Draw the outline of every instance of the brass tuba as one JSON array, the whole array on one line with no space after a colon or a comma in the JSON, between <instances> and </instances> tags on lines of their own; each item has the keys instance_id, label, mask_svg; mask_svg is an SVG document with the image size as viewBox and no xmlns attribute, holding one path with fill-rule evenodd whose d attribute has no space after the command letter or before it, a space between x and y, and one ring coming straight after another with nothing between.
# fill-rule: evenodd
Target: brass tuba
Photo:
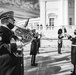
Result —
<instances>
[{"instance_id":1,"label":"brass tuba","mask_svg":"<svg viewBox=\"0 0 76 75\"><path fill-rule=\"evenodd\" d=\"M15 31L15 34L18 36L22 37L22 40L20 40L24 43L26 43L31 41L33 37L32 33L30 29L26 29L27 25L28 27L29 17L26 22L25 21L25 25L24 28L18 27L20 26L14 25L17 27Z\"/></svg>"},{"instance_id":2,"label":"brass tuba","mask_svg":"<svg viewBox=\"0 0 76 75\"><path fill-rule=\"evenodd\" d=\"M20 40L24 43L30 42L31 41L33 37L32 33L30 29L23 29L19 27L15 30L15 34L18 36L22 37L22 40Z\"/></svg>"}]
</instances>

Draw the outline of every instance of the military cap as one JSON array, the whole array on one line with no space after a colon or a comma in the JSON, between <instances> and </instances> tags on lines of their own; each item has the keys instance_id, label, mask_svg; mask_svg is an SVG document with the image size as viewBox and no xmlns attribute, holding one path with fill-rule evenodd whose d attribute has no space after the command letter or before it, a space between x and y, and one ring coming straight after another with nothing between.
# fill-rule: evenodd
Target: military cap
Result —
<instances>
[{"instance_id":1,"label":"military cap","mask_svg":"<svg viewBox=\"0 0 76 75\"><path fill-rule=\"evenodd\" d=\"M61 28L58 30L58 34L62 34L62 30Z\"/></svg>"},{"instance_id":2,"label":"military cap","mask_svg":"<svg viewBox=\"0 0 76 75\"><path fill-rule=\"evenodd\" d=\"M0 18L1 20L7 18L13 18L14 14L14 12L12 11L7 11L9 12L2 13L0 16Z\"/></svg>"}]
</instances>

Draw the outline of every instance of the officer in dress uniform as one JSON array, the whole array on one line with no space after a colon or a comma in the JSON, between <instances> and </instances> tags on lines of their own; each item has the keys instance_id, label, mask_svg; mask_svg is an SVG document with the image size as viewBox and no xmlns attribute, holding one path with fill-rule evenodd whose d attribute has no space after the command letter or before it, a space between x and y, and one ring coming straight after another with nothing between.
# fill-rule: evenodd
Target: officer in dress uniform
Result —
<instances>
[{"instance_id":1,"label":"officer in dress uniform","mask_svg":"<svg viewBox=\"0 0 76 75\"><path fill-rule=\"evenodd\" d=\"M62 39L64 36L62 35L62 31L61 27L58 31L58 54L61 54L62 42L63 42Z\"/></svg>"},{"instance_id":2,"label":"officer in dress uniform","mask_svg":"<svg viewBox=\"0 0 76 75\"><path fill-rule=\"evenodd\" d=\"M14 12L13 11L9 11L4 13L3 12L0 16L0 18L2 25L0 27L0 75L23 75L19 72L21 72L19 68L20 68L19 58L15 56L14 55L14 54L17 50L17 44L14 42L18 39L17 36L15 36L14 32L12 30L14 27L14 21L15 23L14 16Z\"/></svg>"},{"instance_id":3,"label":"officer in dress uniform","mask_svg":"<svg viewBox=\"0 0 76 75\"><path fill-rule=\"evenodd\" d=\"M38 64L36 62L36 56L38 52L39 47L38 46L38 37L36 33L33 35L34 37L31 43L30 55L32 55L31 58L31 66L37 66Z\"/></svg>"},{"instance_id":4,"label":"officer in dress uniform","mask_svg":"<svg viewBox=\"0 0 76 75\"><path fill-rule=\"evenodd\" d=\"M74 34L73 36L67 35L68 36L68 40L69 38L72 42L71 49L71 63L72 63L74 67L73 71L71 75L76 75L76 31L75 29Z\"/></svg>"},{"instance_id":5,"label":"officer in dress uniform","mask_svg":"<svg viewBox=\"0 0 76 75\"><path fill-rule=\"evenodd\" d=\"M38 44L38 54L40 54L39 50L40 46L40 38L38 32L35 34L37 34L37 38L38 42L37 40Z\"/></svg>"}]
</instances>

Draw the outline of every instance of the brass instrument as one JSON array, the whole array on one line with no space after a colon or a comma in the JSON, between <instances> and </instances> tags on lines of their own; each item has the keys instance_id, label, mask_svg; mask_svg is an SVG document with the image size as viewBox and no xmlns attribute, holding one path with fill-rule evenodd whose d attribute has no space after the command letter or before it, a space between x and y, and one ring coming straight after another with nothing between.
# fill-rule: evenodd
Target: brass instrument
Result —
<instances>
[{"instance_id":1,"label":"brass instrument","mask_svg":"<svg viewBox=\"0 0 76 75\"><path fill-rule=\"evenodd\" d=\"M26 23L25 24L24 28L18 27L20 26L14 25L17 27L15 31L16 35L22 37L22 40L24 43L29 42L31 41L33 36L32 35L32 31L30 29L26 29L27 26L29 21L29 18L28 18Z\"/></svg>"},{"instance_id":2,"label":"brass instrument","mask_svg":"<svg viewBox=\"0 0 76 75\"><path fill-rule=\"evenodd\" d=\"M16 25L14 25L18 28L15 29L15 35L19 37L23 37L17 41L20 41L22 43L20 47L20 45L18 46L17 47L18 50L16 50L18 51L13 54L16 56L23 56L23 47L31 42L33 38L32 31L30 29L22 28ZM27 24L28 24L28 23L27 22ZM26 26L27 26L27 25L26 24Z\"/></svg>"},{"instance_id":3,"label":"brass instrument","mask_svg":"<svg viewBox=\"0 0 76 75\"><path fill-rule=\"evenodd\" d=\"M18 36L22 37L22 40L20 40L24 43L30 42L32 39L33 38L31 30L27 29L23 29L19 27L15 30L15 34Z\"/></svg>"}]
</instances>

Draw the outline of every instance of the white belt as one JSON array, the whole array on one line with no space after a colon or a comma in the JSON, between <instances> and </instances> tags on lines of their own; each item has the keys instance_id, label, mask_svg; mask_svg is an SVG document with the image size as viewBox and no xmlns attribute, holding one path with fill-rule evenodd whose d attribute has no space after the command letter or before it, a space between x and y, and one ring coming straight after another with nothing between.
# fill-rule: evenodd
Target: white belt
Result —
<instances>
[{"instance_id":1,"label":"white belt","mask_svg":"<svg viewBox=\"0 0 76 75\"><path fill-rule=\"evenodd\" d=\"M76 46L76 45L72 44L71 46Z\"/></svg>"}]
</instances>

